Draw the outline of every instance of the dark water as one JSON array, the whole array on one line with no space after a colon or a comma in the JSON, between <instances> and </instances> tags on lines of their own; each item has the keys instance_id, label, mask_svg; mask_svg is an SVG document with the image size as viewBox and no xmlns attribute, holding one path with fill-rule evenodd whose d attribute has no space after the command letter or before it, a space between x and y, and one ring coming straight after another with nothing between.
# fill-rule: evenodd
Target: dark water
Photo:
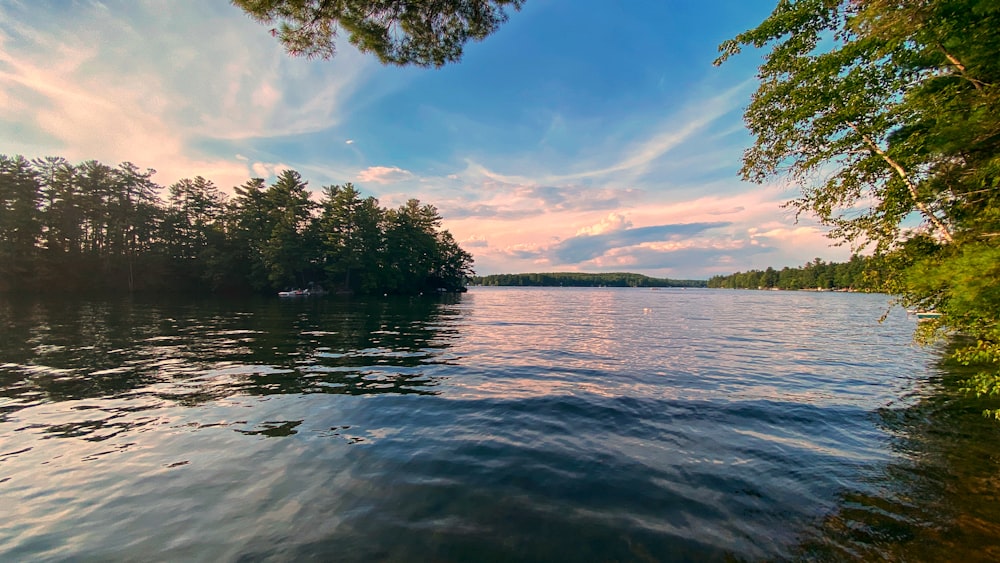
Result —
<instances>
[{"instance_id":1,"label":"dark water","mask_svg":"<svg viewBox=\"0 0 1000 563\"><path fill-rule=\"evenodd\" d=\"M911 344L913 321L898 309L879 325L889 299L873 295L675 290L474 288L469 294L446 300L348 302L332 298L246 301L0 301L0 559L259 560L586 560L653 561L739 559L986 560L1000 558L999 427L980 416L984 404L956 392L960 374L939 365L940 351Z\"/></svg>"}]
</instances>

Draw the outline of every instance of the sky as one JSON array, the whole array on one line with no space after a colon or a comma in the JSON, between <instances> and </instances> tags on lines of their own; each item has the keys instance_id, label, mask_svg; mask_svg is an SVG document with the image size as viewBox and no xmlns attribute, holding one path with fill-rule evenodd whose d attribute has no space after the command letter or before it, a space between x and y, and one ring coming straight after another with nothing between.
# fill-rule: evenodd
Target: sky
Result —
<instances>
[{"instance_id":1,"label":"sky","mask_svg":"<svg viewBox=\"0 0 1000 563\"><path fill-rule=\"evenodd\" d=\"M798 266L817 257L830 261L846 261L851 250L825 237L826 228L781 206L797 195L797 187L781 177L761 186L740 180L741 154L752 142L741 116L754 90L761 53L747 52L718 67L712 66L721 42L757 25L774 8L775 0L529 0L494 36L467 46L463 60L440 69L382 66L373 56L360 54L341 36L333 60L291 58L264 27L224 0L0 0L0 155L62 156L73 162L95 159L112 166L125 161L157 170L154 181L163 186L200 174L228 193L254 176L271 180L284 169L297 169L318 197L323 186L348 183L392 208L413 197L439 208L444 226L474 258L477 274L567 271L598 272L625 271L681 279L698 279L755 268Z\"/></svg>"}]
</instances>

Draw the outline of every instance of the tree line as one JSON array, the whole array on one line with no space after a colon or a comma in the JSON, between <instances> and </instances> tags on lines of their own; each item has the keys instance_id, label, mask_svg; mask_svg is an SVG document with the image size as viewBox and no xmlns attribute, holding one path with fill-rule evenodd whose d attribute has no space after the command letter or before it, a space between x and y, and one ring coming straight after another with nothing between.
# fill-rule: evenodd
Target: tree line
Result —
<instances>
[{"instance_id":1,"label":"tree line","mask_svg":"<svg viewBox=\"0 0 1000 563\"><path fill-rule=\"evenodd\" d=\"M880 292L885 290L884 285L886 262L880 257L868 257L853 254L848 262L841 263L824 261L817 258L801 267L785 267L779 270L769 267L764 270L752 270L725 275L712 276L706 285L711 288L744 289L771 289L794 290L812 289L827 290L844 290L868 292Z\"/></svg>"},{"instance_id":2,"label":"tree line","mask_svg":"<svg viewBox=\"0 0 1000 563\"><path fill-rule=\"evenodd\" d=\"M154 169L141 170L129 161L112 167L91 159L75 165L60 157L36 158L0 155L0 292L158 291L231 293L270 292L281 289L321 286L343 292L403 294L460 289L471 272L472 259L441 226L442 218L435 207L412 199L396 209L382 208L374 197L363 197L352 184L324 186L318 202L312 200L306 183L296 170L283 170L271 185L256 177L237 187L231 198L202 176L183 179L165 188L153 182Z\"/></svg>"},{"instance_id":3,"label":"tree line","mask_svg":"<svg viewBox=\"0 0 1000 563\"><path fill-rule=\"evenodd\" d=\"M634 273L591 273L569 272L499 274L483 276L473 276L469 282L475 285L496 286L556 286L579 287L705 287L705 280L675 280L663 278L654 278Z\"/></svg>"}]
</instances>

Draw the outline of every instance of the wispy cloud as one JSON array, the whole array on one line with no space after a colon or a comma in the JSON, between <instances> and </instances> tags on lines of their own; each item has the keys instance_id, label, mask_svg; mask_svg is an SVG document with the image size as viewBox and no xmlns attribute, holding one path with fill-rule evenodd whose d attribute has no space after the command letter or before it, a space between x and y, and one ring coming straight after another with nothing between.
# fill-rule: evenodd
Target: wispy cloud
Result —
<instances>
[{"instance_id":1,"label":"wispy cloud","mask_svg":"<svg viewBox=\"0 0 1000 563\"><path fill-rule=\"evenodd\" d=\"M651 127L637 135L637 140L623 144L608 144L614 135L612 130L603 137L594 137L592 132L578 132L577 137L594 139L591 143L582 145L578 154L565 156L564 163L554 165L549 161L542 162L522 157L514 160L520 170L513 174L499 171L471 157L466 158L466 176L481 177L507 184L563 186L593 181L606 184L626 184L633 183L656 166L670 167L671 160L664 160L668 155L705 133L724 117L737 113L754 82L746 80L713 96L695 99L684 105L665 112L666 116L652 121ZM720 138L715 138L715 147L704 147L713 154L697 158L689 154L673 159L683 161L686 169L719 169L719 162L728 162L727 168L732 168L736 160L718 158ZM723 137L740 133L742 129L734 129L726 125ZM562 127L567 125L560 120Z\"/></svg>"},{"instance_id":2,"label":"wispy cloud","mask_svg":"<svg viewBox=\"0 0 1000 563\"><path fill-rule=\"evenodd\" d=\"M731 223L718 222L716 223L702 223L670 224L612 230L595 234L585 234L566 239L551 249L552 257L560 263L571 263L587 261L603 255L612 249L635 246L639 244L673 239L697 235L709 229L727 226Z\"/></svg>"},{"instance_id":3,"label":"wispy cloud","mask_svg":"<svg viewBox=\"0 0 1000 563\"><path fill-rule=\"evenodd\" d=\"M437 201L443 213L450 219L482 218L516 220L544 215L595 212L605 214L609 211L634 204L642 194L631 188L598 188L574 185L558 186L510 183L492 179L460 183L460 189L456 191L445 186L459 178L448 178L446 182L439 182ZM433 191L435 182L428 182L428 189ZM453 196L442 195L448 192L456 192Z\"/></svg>"},{"instance_id":4,"label":"wispy cloud","mask_svg":"<svg viewBox=\"0 0 1000 563\"><path fill-rule=\"evenodd\" d=\"M232 185L255 173L249 161L205 150L206 141L289 135L329 128L340 121L344 105L366 71L366 64L346 48L340 54L337 73L319 72L312 62L288 59L274 41L259 36L261 29L230 6L130 3L112 11L96 1L48 8L18 4L0 5L0 98L17 111L6 116L13 126L0 131L33 131L38 140L34 145L18 140L18 146L44 154L59 154L74 160L94 158L110 162L128 160L160 170L157 179L165 184L194 172L213 177L220 185ZM4 132L0 132L0 143L15 144ZM162 21L173 21L176 25L165 27Z\"/></svg>"},{"instance_id":5,"label":"wispy cloud","mask_svg":"<svg viewBox=\"0 0 1000 563\"><path fill-rule=\"evenodd\" d=\"M571 180L623 172L638 174L646 171L650 164L675 149L724 115L736 109L751 83L745 82L718 95L684 108L674 114L692 116L682 122L672 119L660 125L659 130L644 140L626 147L620 160L604 167L558 176L550 181Z\"/></svg>"},{"instance_id":6,"label":"wispy cloud","mask_svg":"<svg viewBox=\"0 0 1000 563\"><path fill-rule=\"evenodd\" d=\"M458 220L472 218L498 219L510 221L520 220L538 216L545 212L541 209L518 209L499 205L487 204L445 204L444 209L447 217L451 220Z\"/></svg>"}]
</instances>

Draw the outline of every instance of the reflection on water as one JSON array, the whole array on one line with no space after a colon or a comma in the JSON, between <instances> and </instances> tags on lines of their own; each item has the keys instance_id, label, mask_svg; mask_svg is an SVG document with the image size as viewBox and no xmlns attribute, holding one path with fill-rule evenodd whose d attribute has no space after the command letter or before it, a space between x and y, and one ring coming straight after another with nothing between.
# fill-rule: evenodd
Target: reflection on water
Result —
<instances>
[{"instance_id":1,"label":"reflection on water","mask_svg":"<svg viewBox=\"0 0 1000 563\"><path fill-rule=\"evenodd\" d=\"M434 327L437 318L450 314L437 303L414 301L361 303L314 299L298 301L200 302L165 306L128 300L93 302L6 302L0 312L4 332L0 395L11 400L3 405L5 414L41 400L55 401L102 397L139 390L189 405L241 394L261 395L299 393L433 393L434 381L421 376L421 367L433 361L448 361L438 353L454 330ZM425 319L414 324L413 317Z\"/></svg>"},{"instance_id":2,"label":"reflection on water","mask_svg":"<svg viewBox=\"0 0 1000 563\"><path fill-rule=\"evenodd\" d=\"M878 410L877 424L890 438L886 448L895 454L891 461L866 477L860 485L847 486L839 495L838 510L825 516L801 547L803 556L813 559L840 560L849 559L915 561L998 561L1000 557L1000 455L995 447L1000 433L996 423L982 416L982 410L990 405L985 401L966 396L959 391L963 381L975 370L943 362L937 374L927 377L928 392L914 403L902 408L887 407Z\"/></svg>"},{"instance_id":3,"label":"reflection on water","mask_svg":"<svg viewBox=\"0 0 1000 563\"><path fill-rule=\"evenodd\" d=\"M0 300L0 492L10 513L0 524L0 559L153 559L521 560L902 559L997 559L997 426L980 417L981 403L954 393L955 370L935 364L935 352L911 345L913 322L897 310L879 325L887 298L864 295L676 290L476 288L467 295L433 300L348 301L333 299L223 301L67 300Z\"/></svg>"}]
</instances>

